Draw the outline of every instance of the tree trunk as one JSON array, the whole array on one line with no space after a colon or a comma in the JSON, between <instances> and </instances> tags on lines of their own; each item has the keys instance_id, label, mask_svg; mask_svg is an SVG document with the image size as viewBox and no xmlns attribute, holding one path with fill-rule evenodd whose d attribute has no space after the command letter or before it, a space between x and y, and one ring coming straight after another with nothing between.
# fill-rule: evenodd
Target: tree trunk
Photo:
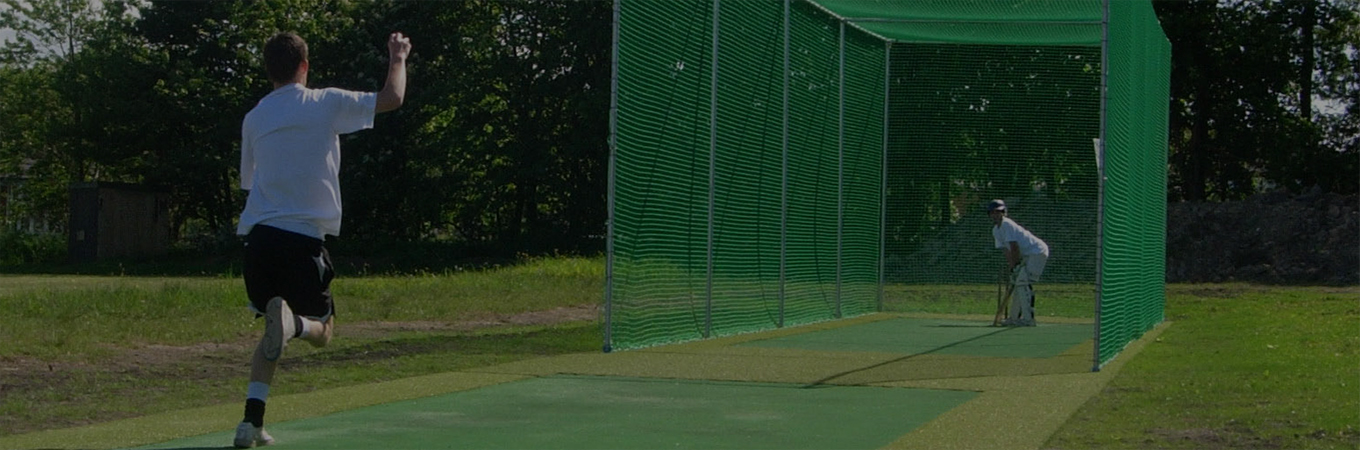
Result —
<instances>
[{"instance_id":1,"label":"tree trunk","mask_svg":"<svg viewBox=\"0 0 1360 450\"><path fill-rule=\"evenodd\" d=\"M1299 97L1301 117L1306 121L1311 121L1312 106L1311 99L1313 88L1313 75L1315 68L1315 48L1314 29L1316 25L1316 0L1304 0L1302 15L1299 25L1301 30L1301 46L1300 51L1303 60L1299 75L1300 87Z\"/></svg>"},{"instance_id":2,"label":"tree trunk","mask_svg":"<svg viewBox=\"0 0 1360 450\"><path fill-rule=\"evenodd\" d=\"M1195 81L1194 100L1191 107L1192 122L1191 135L1187 148L1186 169L1182 179L1185 200L1194 202L1204 200L1206 191L1206 179L1209 127L1208 122L1210 117L1212 89L1204 73ZM1206 59L1197 59L1202 62Z\"/></svg>"}]
</instances>

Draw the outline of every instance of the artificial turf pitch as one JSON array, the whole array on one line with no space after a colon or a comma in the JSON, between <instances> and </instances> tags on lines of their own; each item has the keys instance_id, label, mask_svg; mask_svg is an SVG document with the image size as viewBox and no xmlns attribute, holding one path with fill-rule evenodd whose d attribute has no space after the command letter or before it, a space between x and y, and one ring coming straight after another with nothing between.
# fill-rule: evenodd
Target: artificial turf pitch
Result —
<instances>
[{"instance_id":1,"label":"artificial turf pitch","mask_svg":"<svg viewBox=\"0 0 1360 450\"><path fill-rule=\"evenodd\" d=\"M1161 328L1155 329L1100 373L1091 373L1091 324L1071 321L1028 328L988 328L989 317L913 317L890 314L874 315L771 331L624 352L561 355L460 372L271 399L268 429L278 440L277 449L523 448L588 449L628 448L857 449L892 448L1036 448L1111 377L1114 371ZM221 405L190 411L0 439L0 448L220 448L230 443L240 405Z\"/></svg>"},{"instance_id":2,"label":"artificial turf pitch","mask_svg":"<svg viewBox=\"0 0 1360 450\"><path fill-rule=\"evenodd\" d=\"M790 384L573 376L551 376L516 381L473 390L382 405L267 426L281 443L270 448L349 449L656 449L780 449L877 448L976 395L972 392L960 391L852 386L811 388ZM161 444L149 448L202 448L219 446L231 440L232 433L223 432Z\"/></svg>"}]
</instances>

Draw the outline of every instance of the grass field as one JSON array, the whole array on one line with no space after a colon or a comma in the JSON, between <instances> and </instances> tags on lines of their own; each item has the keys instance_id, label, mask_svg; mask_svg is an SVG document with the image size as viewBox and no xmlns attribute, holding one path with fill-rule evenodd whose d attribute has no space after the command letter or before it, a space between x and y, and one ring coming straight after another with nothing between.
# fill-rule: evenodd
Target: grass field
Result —
<instances>
[{"instance_id":1,"label":"grass field","mask_svg":"<svg viewBox=\"0 0 1360 450\"><path fill-rule=\"evenodd\" d=\"M1169 285L1167 304L1169 327L1049 441L1049 448L1357 448L1360 439L1360 288L1276 287L1234 285ZM0 411L0 436L92 423L211 404L242 402L250 353L262 327L245 311L242 282L234 277L105 277L24 275L0 277L0 343ZM290 347L272 393L288 394L490 365L553 354L599 351L598 304L604 287L601 259L553 258L476 271L396 276L342 277L333 284L339 307L337 338L329 348ZM893 286L885 305L892 310L967 313L978 306L988 315L996 294L985 289L931 290ZM1049 289L1052 314L1082 317L1089 310L1077 294L1090 288ZM891 298L934 298L925 306Z\"/></svg>"},{"instance_id":2,"label":"grass field","mask_svg":"<svg viewBox=\"0 0 1360 450\"><path fill-rule=\"evenodd\" d=\"M1166 316L1173 324L1124 368L1100 396L1093 398L1048 442L1051 448L1309 449L1313 448L1360 449L1360 288L1276 287L1233 284L1225 285L1169 285Z\"/></svg>"}]
</instances>

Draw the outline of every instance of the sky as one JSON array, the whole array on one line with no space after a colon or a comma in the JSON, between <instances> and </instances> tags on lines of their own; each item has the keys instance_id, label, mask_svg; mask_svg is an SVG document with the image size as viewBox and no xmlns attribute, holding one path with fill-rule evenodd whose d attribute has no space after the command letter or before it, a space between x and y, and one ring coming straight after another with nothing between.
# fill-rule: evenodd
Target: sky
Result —
<instances>
[{"instance_id":1,"label":"sky","mask_svg":"<svg viewBox=\"0 0 1360 450\"><path fill-rule=\"evenodd\" d=\"M0 42L5 42L9 41L13 39L16 33L12 29L6 28L0 28ZM8 6L0 4L0 10L7 10Z\"/></svg>"},{"instance_id":2,"label":"sky","mask_svg":"<svg viewBox=\"0 0 1360 450\"><path fill-rule=\"evenodd\" d=\"M10 40L15 36L15 32L13 30L6 28L0 28L0 42L4 42ZM10 8L6 5L0 4L0 10L6 10Z\"/></svg>"},{"instance_id":3,"label":"sky","mask_svg":"<svg viewBox=\"0 0 1360 450\"><path fill-rule=\"evenodd\" d=\"M7 42L13 40L16 34L14 30L7 28L0 28L0 43ZM93 9L98 10L102 9L103 0L85 0ZM134 16L138 16L138 9L134 6L129 12ZM9 9L8 5L0 4L0 10L4 10ZM18 0L21 5L27 6L27 3L23 0Z\"/></svg>"}]
</instances>

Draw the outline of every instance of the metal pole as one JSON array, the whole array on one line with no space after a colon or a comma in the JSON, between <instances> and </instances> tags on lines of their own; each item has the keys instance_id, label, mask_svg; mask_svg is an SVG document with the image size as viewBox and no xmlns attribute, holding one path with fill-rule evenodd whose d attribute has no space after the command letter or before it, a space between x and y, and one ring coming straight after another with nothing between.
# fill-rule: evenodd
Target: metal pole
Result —
<instances>
[{"instance_id":1,"label":"metal pole","mask_svg":"<svg viewBox=\"0 0 1360 450\"><path fill-rule=\"evenodd\" d=\"M707 242L707 269L706 298L704 338L712 336L713 284L714 228L716 176L717 130L717 98L719 70L719 21L720 0L714 0L712 26L710 106L710 137Z\"/></svg>"},{"instance_id":2,"label":"metal pole","mask_svg":"<svg viewBox=\"0 0 1360 450\"><path fill-rule=\"evenodd\" d=\"M1102 23L1102 50L1100 96L1100 117L1099 144L1097 148L1098 190L1098 206L1096 240L1096 249L1097 269L1095 288L1095 320L1094 331L1093 372L1099 371L1101 366L1100 351L1102 317L1104 256L1103 247L1103 232L1105 213L1104 203L1106 174L1105 165L1106 132L1109 64L1109 29L1110 7L1109 0L1103 0L1102 5L1103 16Z\"/></svg>"},{"instance_id":3,"label":"metal pole","mask_svg":"<svg viewBox=\"0 0 1360 450\"><path fill-rule=\"evenodd\" d=\"M784 42L782 118L782 152L781 175L781 227L778 302L778 312L777 327L782 328L784 323L786 296L786 269L789 167L789 122L790 118L789 107L790 79L790 32L791 0L784 0Z\"/></svg>"},{"instance_id":4,"label":"metal pole","mask_svg":"<svg viewBox=\"0 0 1360 450\"><path fill-rule=\"evenodd\" d=\"M883 130L881 157L880 215L880 241L879 264L877 299L877 311L882 312L885 286L886 230L886 216L888 180L888 156L889 104L891 80L891 55L892 41L886 41L885 45L883 115L882 132Z\"/></svg>"},{"instance_id":5,"label":"metal pole","mask_svg":"<svg viewBox=\"0 0 1360 450\"><path fill-rule=\"evenodd\" d=\"M603 351L607 353L612 351L612 313L614 254L615 186L617 147L618 83L620 4L623 0L615 0L613 6L611 76L611 99L608 143L610 151L608 166L606 260L604 315L604 336Z\"/></svg>"},{"instance_id":6,"label":"metal pole","mask_svg":"<svg viewBox=\"0 0 1360 450\"><path fill-rule=\"evenodd\" d=\"M844 164L845 120L845 22L841 21L839 28L839 67L838 82L839 88L838 111L838 185L837 244L835 300L836 304L835 317L840 319L843 315L842 304L843 230L844 216Z\"/></svg>"}]
</instances>

